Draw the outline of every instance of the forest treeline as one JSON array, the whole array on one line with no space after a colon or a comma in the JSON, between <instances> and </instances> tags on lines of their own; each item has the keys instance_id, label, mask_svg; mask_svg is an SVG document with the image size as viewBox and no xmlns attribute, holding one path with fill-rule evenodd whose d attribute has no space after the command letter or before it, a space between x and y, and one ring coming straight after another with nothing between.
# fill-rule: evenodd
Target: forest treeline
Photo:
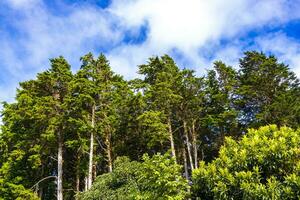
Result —
<instances>
[{"instance_id":1,"label":"forest treeline","mask_svg":"<svg viewBox=\"0 0 300 200\"><path fill-rule=\"evenodd\" d=\"M178 67L172 58L167 55L159 57L151 57L145 64L138 66L139 79L127 80L112 71L109 62L103 54L95 57L90 53L80 58L81 66L77 73L72 73L71 67L63 57L50 59L51 68L38 74L35 79L21 82L16 95L15 102L3 104L0 140L0 199L104 199L180 199L201 197L203 199L261 199L281 187L278 194L284 193L287 199L297 198L300 194L296 192L300 187L300 138L298 129L300 122L300 89L299 80L287 65L278 61L275 56L268 56L260 52L245 52L239 62L239 66L235 68L220 61L215 62L212 69L202 76L197 76L193 70ZM282 181L286 184L276 185L276 181ZM276 178L272 178L274 174L281 174ZM243 179L248 180L242 185ZM264 126L271 124L275 126Z\"/></svg>"}]
</instances>

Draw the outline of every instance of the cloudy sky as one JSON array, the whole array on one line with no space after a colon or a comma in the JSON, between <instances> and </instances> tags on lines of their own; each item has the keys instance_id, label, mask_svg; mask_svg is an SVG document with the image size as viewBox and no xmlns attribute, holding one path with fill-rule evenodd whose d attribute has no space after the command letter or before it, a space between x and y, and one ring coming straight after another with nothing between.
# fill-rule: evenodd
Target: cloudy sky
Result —
<instances>
[{"instance_id":1,"label":"cloudy sky","mask_svg":"<svg viewBox=\"0 0 300 200\"><path fill-rule=\"evenodd\" d=\"M168 54L172 56L180 67L195 69L199 75L209 69L215 60L222 60L228 64L238 67L237 63L243 52L249 50L257 50L278 56L281 61L286 63L300 78L300 0L110 0L0 0L0 101L13 101L18 82L34 78L35 74L49 68L49 58L63 55L69 61L74 71L80 67L79 58L88 52L96 54L103 52L108 58L114 71L121 74L126 78L136 77L137 65L145 63L150 56Z\"/></svg>"}]
</instances>

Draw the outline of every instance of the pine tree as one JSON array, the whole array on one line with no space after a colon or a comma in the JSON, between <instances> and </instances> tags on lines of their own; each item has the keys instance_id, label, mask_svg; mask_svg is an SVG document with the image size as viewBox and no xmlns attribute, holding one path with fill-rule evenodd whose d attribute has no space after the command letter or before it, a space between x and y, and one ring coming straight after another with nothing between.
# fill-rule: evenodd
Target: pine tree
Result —
<instances>
[{"instance_id":1,"label":"pine tree","mask_svg":"<svg viewBox=\"0 0 300 200\"><path fill-rule=\"evenodd\" d=\"M172 156L176 159L175 143L173 134L174 130L172 126L172 121L174 117L174 109L178 103L181 98L178 91L178 87L180 78L179 68L177 67L175 63L169 56L166 55L160 58L156 57L150 58L148 64L143 65L139 66L139 73L145 76L144 80L145 86L144 90L147 101L149 105L149 109L151 110L160 112L164 115L165 119L164 123L166 124L168 128L169 138L171 149Z\"/></svg>"},{"instance_id":2,"label":"pine tree","mask_svg":"<svg viewBox=\"0 0 300 200\"><path fill-rule=\"evenodd\" d=\"M292 127L297 127L299 123L299 100L300 96L299 89L299 81L293 72L290 71L287 65L278 62L275 56L267 56L263 53L254 52L245 52L245 56L240 61L240 68L238 78L239 87L237 91L238 98L236 102L238 109L242 111L240 119L241 123L246 127L256 127L272 123L279 125L288 125Z\"/></svg>"}]
</instances>

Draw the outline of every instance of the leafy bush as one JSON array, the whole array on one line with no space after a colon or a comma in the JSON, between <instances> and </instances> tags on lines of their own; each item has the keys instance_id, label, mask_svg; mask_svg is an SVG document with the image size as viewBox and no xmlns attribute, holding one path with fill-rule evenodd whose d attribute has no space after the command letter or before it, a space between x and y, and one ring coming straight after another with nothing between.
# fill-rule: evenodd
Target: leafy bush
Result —
<instances>
[{"instance_id":1,"label":"leafy bush","mask_svg":"<svg viewBox=\"0 0 300 200\"><path fill-rule=\"evenodd\" d=\"M193 172L193 189L194 195L203 199L282 199L300 199L300 130L296 131L286 127L278 128L274 125L262 127L257 130L251 129L248 132L240 141L236 141L230 138L226 138L225 144L220 150L218 158L211 163L207 164L201 161L200 167Z\"/></svg>"},{"instance_id":2,"label":"leafy bush","mask_svg":"<svg viewBox=\"0 0 300 200\"><path fill-rule=\"evenodd\" d=\"M84 200L94 200L99 199L108 200L120 199L124 200L129 199L162 199L160 200L169 199L183 199L187 196L188 185L185 179L181 177L180 173L181 169L180 165L176 164L174 160L168 155L163 155L157 154L151 158L145 154L143 158L144 162L140 163L135 161L131 161L125 157L120 157L115 161L113 172L98 176L90 190L78 195L79 199Z\"/></svg>"}]
</instances>

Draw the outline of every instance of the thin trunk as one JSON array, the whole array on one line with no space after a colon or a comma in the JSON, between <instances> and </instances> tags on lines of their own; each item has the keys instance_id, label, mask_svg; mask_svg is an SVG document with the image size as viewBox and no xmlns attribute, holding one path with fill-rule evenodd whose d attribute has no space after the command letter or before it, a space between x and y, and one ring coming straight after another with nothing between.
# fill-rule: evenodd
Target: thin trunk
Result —
<instances>
[{"instance_id":1,"label":"thin trunk","mask_svg":"<svg viewBox=\"0 0 300 200\"><path fill-rule=\"evenodd\" d=\"M95 119L95 105L93 105L92 109L92 113L91 122L92 130L90 136L90 145L89 160L88 177L87 189L90 189L92 185L93 171L93 160L94 144L94 135Z\"/></svg>"},{"instance_id":2,"label":"thin trunk","mask_svg":"<svg viewBox=\"0 0 300 200\"><path fill-rule=\"evenodd\" d=\"M111 140L110 142L111 138L111 134L109 134L111 133L107 134L105 142L106 144L106 150L108 165L108 171L111 172L112 172L112 158L111 151L112 153Z\"/></svg>"},{"instance_id":3,"label":"thin trunk","mask_svg":"<svg viewBox=\"0 0 300 200\"><path fill-rule=\"evenodd\" d=\"M95 180L97 175L96 164L97 163L94 163L93 168L93 180Z\"/></svg>"},{"instance_id":4,"label":"thin trunk","mask_svg":"<svg viewBox=\"0 0 300 200\"><path fill-rule=\"evenodd\" d=\"M77 167L76 172L76 191L77 193L80 192L80 177L79 170Z\"/></svg>"},{"instance_id":5,"label":"thin trunk","mask_svg":"<svg viewBox=\"0 0 300 200\"><path fill-rule=\"evenodd\" d=\"M88 178L86 176L84 180L85 182L85 186L84 191L87 191L88 189Z\"/></svg>"},{"instance_id":6,"label":"thin trunk","mask_svg":"<svg viewBox=\"0 0 300 200\"><path fill-rule=\"evenodd\" d=\"M77 154L77 158L76 169L76 182L75 189L78 194L80 191L80 167L79 169L81 158L80 154Z\"/></svg>"},{"instance_id":7,"label":"thin trunk","mask_svg":"<svg viewBox=\"0 0 300 200\"><path fill-rule=\"evenodd\" d=\"M197 141L197 137L195 129L195 122L193 119L192 126L192 133L193 143L194 159L195 169L199 168L198 167L198 156Z\"/></svg>"},{"instance_id":8,"label":"thin trunk","mask_svg":"<svg viewBox=\"0 0 300 200\"><path fill-rule=\"evenodd\" d=\"M190 147L189 136L187 128L187 125L185 119L183 122L184 130L184 132L186 140L186 144L189 158L191 170L194 170L192 155Z\"/></svg>"},{"instance_id":9,"label":"thin trunk","mask_svg":"<svg viewBox=\"0 0 300 200\"><path fill-rule=\"evenodd\" d=\"M189 184L189 179L188 166L187 162L186 151L184 147L183 148L183 157L184 163L185 177ZM190 188L187 189L188 194L190 194ZM187 199L190 200L190 198Z\"/></svg>"},{"instance_id":10,"label":"thin trunk","mask_svg":"<svg viewBox=\"0 0 300 200\"><path fill-rule=\"evenodd\" d=\"M43 197L43 188L39 188L39 190L38 195L41 200Z\"/></svg>"},{"instance_id":11,"label":"thin trunk","mask_svg":"<svg viewBox=\"0 0 300 200\"><path fill-rule=\"evenodd\" d=\"M172 158L173 156L176 162L176 155L174 142L172 129L171 120L169 116L168 121L169 134L169 138L171 146Z\"/></svg>"},{"instance_id":12,"label":"thin trunk","mask_svg":"<svg viewBox=\"0 0 300 200\"><path fill-rule=\"evenodd\" d=\"M61 132L60 130L58 133L58 167L57 184L57 200L63 200L63 190L62 186L63 172L63 142Z\"/></svg>"},{"instance_id":13,"label":"thin trunk","mask_svg":"<svg viewBox=\"0 0 300 200\"><path fill-rule=\"evenodd\" d=\"M39 187L38 191L38 195L41 200L43 197L43 187ZM42 165L42 170L41 174L43 177L44 173L44 165Z\"/></svg>"},{"instance_id":14,"label":"thin trunk","mask_svg":"<svg viewBox=\"0 0 300 200\"><path fill-rule=\"evenodd\" d=\"M184 167L185 174L186 180L189 180L188 167L187 161L185 148L183 146L183 152L181 153L183 153Z\"/></svg>"}]
</instances>

